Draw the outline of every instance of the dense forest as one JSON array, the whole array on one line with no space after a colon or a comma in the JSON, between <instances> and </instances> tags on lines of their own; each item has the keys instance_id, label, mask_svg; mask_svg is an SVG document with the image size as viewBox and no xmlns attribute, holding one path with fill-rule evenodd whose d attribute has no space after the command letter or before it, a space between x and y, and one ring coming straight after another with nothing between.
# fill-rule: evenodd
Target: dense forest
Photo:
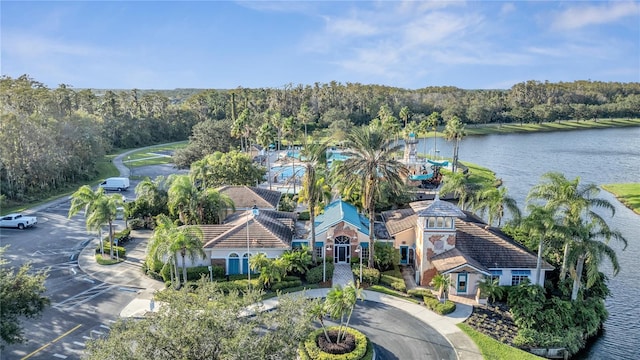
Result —
<instances>
[{"instance_id":1,"label":"dense forest","mask_svg":"<svg viewBox=\"0 0 640 360\"><path fill-rule=\"evenodd\" d=\"M640 117L640 83L618 83L583 81L560 83L529 81L516 84L508 90L465 90L453 87L430 87L412 90L385 86L334 82L309 85L287 85L277 88L214 90L183 89L167 90L107 90L75 89L69 85L61 84L53 90L26 75L16 78L1 76L0 84L0 200L12 202L28 201L63 187L66 183L93 180L96 176L98 162L115 149L132 148L190 138L201 145L180 154L177 160L184 166L210 153L245 147L253 143L263 143L265 125L274 130L276 140L298 141L304 133L330 135L339 138L353 126L366 124L375 119L386 122L391 131L399 133L404 127L411 126L422 132L455 116L465 124L549 122L598 118Z\"/></svg>"}]
</instances>

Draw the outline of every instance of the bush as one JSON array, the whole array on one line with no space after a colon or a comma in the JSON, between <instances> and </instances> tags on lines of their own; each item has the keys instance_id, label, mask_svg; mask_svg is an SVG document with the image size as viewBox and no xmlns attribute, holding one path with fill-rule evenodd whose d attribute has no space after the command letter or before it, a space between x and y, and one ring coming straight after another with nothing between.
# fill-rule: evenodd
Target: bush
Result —
<instances>
[{"instance_id":1,"label":"bush","mask_svg":"<svg viewBox=\"0 0 640 360\"><path fill-rule=\"evenodd\" d=\"M138 230L143 229L144 229L145 223L146 222L142 219L140 218L136 218L128 221L128 225L130 229Z\"/></svg>"},{"instance_id":2,"label":"bush","mask_svg":"<svg viewBox=\"0 0 640 360\"><path fill-rule=\"evenodd\" d=\"M398 265L394 265L392 270L384 271L382 274L391 276L396 278L403 279L402 273Z\"/></svg>"},{"instance_id":3,"label":"bush","mask_svg":"<svg viewBox=\"0 0 640 360\"><path fill-rule=\"evenodd\" d=\"M308 210L306 210L301 212L300 212L298 216L298 220L302 221L306 221L310 220L310 214Z\"/></svg>"},{"instance_id":4,"label":"bush","mask_svg":"<svg viewBox=\"0 0 640 360\"><path fill-rule=\"evenodd\" d=\"M187 281L195 281L200 280L202 276L209 277L210 273L209 274L208 266L198 266L194 267L187 267ZM225 269L220 266L212 266L213 279L219 278L223 278L225 273Z\"/></svg>"},{"instance_id":5,"label":"bush","mask_svg":"<svg viewBox=\"0 0 640 360\"><path fill-rule=\"evenodd\" d=\"M323 264L310 269L306 274L306 281L311 284L321 283L323 279ZM333 275L334 265L333 263L327 261L326 266L326 279L331 279Z\"/></svg>"},{"instance_id":6,"label":"bush","mask_svg":"<svg viewBox=\"0 0 640 360\"><path fill-rule=\"evenodd\" d=\"M454 311L456 307L455 303L449 300L446 300L445 303L441 303L438 299L426 296L423 299L426 307L435 312L441 315L445 315L450 313Z\"/></svg>"},{"instance_id":7,"label":"bush","mask_svg":"<svg viewBox=\"0 0 640 360\"><path fill-rule=\"evenodd\" d=\"M116 256L116 250L117 252L117 256L121 258L124 258L126 254L126 250L124 247L118 246L114 246L114 256ZM110 245L108 241L104 243L104 251L105 255L110 254ZM100 245L98 244L95 251L96 254L100 254L101 250L100 249Z\"/></svg>"},{"instance_id":8,"label":"bush","mask_svg":"<svg viewBox=\"0 0 640 360\"><path fill-rule=\"evenodd\" d=\"M411 289L407 291L408 294L414 297L421 299L425 297L436 298L434 294L428 289L414 288L416 289Z\"/></svg>"},{"instance_id":9,"label":"bush","mask_svg":"<svg viewBox=\"0 0 640 360\"><path fill-rule=\"evenodd\" d=\"M404 279L395 277L388 275L383 274L380 278L380 282L385 285L390 287L395 290L403 292L406 292L406 285L404 281Z\"/></svg>"},{"instance_id":10,"label":"bush","mask_svg":"<svg viewBox=\"0 0 640 360\"><path fill-rule=\"evenodd\" d=\"M353 351L349 353L336 355L327 353L321 351L317 344L317 336L323 336L323 329L318 329L312 332L304 343L303 346L299 347L299 353L300 359L321 360L351 360L372 359L373 349L368 338L361 332L352 328L347 328L346 331L355 337L356 347ZM338 326L334 327L328 327L326 331L337 330Z\"/></svg>"},{"instance_id":11,"label":"bush","mask_svg":"<svg viewBox=\"0 0 640 360\"><path fill-rule=\"evenodd\" d=\"M242 280L228 281L218 282L218 288L224 292L227 293L234 291L242 292L247 290L249 286L247 278ZM253 279L252 277L251 284L252 289L262 289L262 285L258 279Z\"/></svg>"},{"instance_id":12,"label":"bush","mask_svg":"<svg viewBox=\"0 0 640 360\"><path fill-rule=\"evenodd\" d=\"M363 267L363 283L366 283L371 285L375 285L379 283L380 277L380 271L374 268ZM359 278L359 268L358 271L358 275L357 275Z\"/></svg>"},{"instance_id":13,"label":"bush","mask_svg":"<svg viewBox=\"0 0 640 360\"><path fill-rule=\"evenodd\" d=\"M302 286L302 282L298 279L298 280L287 281L283 281L277 282L271 285L271 290L274 291L289 288Z\"/></svg>"}]
</instances>

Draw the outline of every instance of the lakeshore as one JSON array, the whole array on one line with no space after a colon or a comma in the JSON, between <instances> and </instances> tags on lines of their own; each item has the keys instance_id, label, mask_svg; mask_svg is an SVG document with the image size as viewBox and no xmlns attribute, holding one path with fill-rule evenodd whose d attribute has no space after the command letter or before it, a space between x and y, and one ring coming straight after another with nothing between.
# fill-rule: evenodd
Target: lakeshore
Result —
<instances>
[{"instance_id":1,"label":"lakeshore","mask_svg":"<svg viewBox=\"0 0 640 360\"><path fill-rule=\"evenodd\" d=\"M600 186L605 190L614 195L619 201L636 214L640 214L640 183L623 183L621 184L605 184Z\"/></svg>"}]
</instances>

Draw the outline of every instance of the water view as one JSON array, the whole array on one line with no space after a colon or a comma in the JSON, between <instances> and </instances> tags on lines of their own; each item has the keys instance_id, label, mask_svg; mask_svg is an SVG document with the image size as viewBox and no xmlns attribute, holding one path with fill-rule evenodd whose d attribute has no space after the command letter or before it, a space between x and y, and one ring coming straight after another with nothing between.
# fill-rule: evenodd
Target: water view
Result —
<instances>
[{"instance_id":1,"label":"water view","mask_svg":"<svg viewBox=\"0 0 640 360\"><path fill-rule=\"evenodd\" d=\"M520 207L524 208L526 196L530 189L539 182L541 174L551 171L563 172L569 180L580 176L581 182L598 184L640 182L640 127L625 128L530 134L514 134L467 137L462 141L459 154L461 161L468 161L494 170L509 192L510 196L517 200ZM621 251L621 245L615 242L610 245L617 250L621 269L617 276L613 277L608 262L603 270L610 278L609 286L613 295L605 302L610 313L603 335L579 357L589 359L640 359L640 352L634 339L640 338L640 322L629 304L635 304L640 296L640 289L634 270L640 258L640 217L620 203L608 192L602 191L600 196L612 202L616 208L616 215L612 218L607 213L602 213L611 227L619 230L630 244L625 251ZM442 157L452 157L452 144L438 137L437 148ZM428 138L426 145L422 139L418 148L422 153L425 147L433 152L433 138Z\"/></svg>"}]
</instances>

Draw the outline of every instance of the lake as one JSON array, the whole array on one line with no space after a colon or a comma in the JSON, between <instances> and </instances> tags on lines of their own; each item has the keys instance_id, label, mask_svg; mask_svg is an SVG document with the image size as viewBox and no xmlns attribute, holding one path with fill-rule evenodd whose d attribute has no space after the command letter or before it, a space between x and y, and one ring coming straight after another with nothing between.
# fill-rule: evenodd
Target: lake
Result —
<instances>
[{"instance_id":1,"label":"lake","mask_svg":"<svg viewBox=\"0 0 640 360\"><path fill-rule=\"evenodd\" d=\"M582 183L598 184L640 182L640 127L622 128L583 130L562 132L473 136L465 137L460 144L459 159L492 169L523 210L528 191L539 182L542 174L552 171L561 172L569 179L580 177ZM616 213L613 219L609 213L601 213L611 227L620 231L630 244L624 252L621 245L614 241L609 245L616 250L621 269L617 276L613 278L610 263L605 263L602 269L610 279L609 286L613 294L605 301L610 316L605 323L603 335L589 347L581 357L587 359L640 359L640 352L637 341L640 337L640 318L635 312L640 296L640 283L636 281L637 275L633 272L636 265L640 265L640 216L629 210L605 190L598 196L608 200L615 205ZM443 157L453 157L453 143L438 137L435 152L432 138L428 138L425 143L423 138L418 145L419 152L439 153Z\"/></svg>"}]
</instances>

